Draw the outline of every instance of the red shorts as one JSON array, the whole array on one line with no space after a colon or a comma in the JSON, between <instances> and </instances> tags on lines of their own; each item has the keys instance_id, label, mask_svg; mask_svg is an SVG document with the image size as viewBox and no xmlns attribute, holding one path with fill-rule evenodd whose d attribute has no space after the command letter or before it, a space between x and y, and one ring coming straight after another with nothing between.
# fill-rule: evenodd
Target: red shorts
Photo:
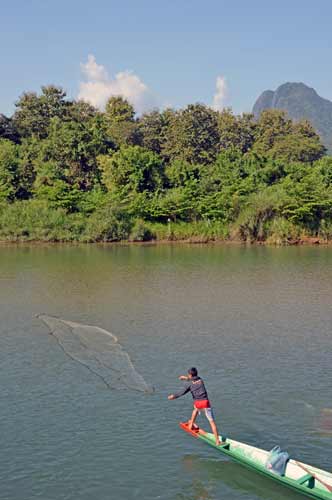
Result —
<instances>
[{"instance_id":1,"label":"red shorts","mask_svg":"<svg viewBox=\"0 0 332 500\"><path fill-rule=\"evenodd\" d=\"M214 421L214 417L212 408L211 408L209 400L195 400L194 403L194 408L200 411L204 411L206 418L210 421Z\"/></svg>"},{"instance_id":2,"label":"red shorts","mask_svg":"<svg viewBox=\"0 0 332 500\"><path fill-rule=\"evenodd\" d=\"M194 402L194 406L195 408L201 410L199 409L204 409L211 408L211 406L209 400L195 400Z\"/></svg>"}]
</instances>

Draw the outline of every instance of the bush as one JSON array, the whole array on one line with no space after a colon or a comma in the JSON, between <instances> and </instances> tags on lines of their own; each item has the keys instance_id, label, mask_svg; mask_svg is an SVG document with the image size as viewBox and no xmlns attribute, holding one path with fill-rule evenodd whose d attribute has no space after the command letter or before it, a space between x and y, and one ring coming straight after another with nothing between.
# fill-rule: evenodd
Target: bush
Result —
<instances>
[{"instance_id":1,"label":"bush","mask_svg":"<svg viewBox=\"0 0 332 500\"><path fill-rule=\"evenodd\" d=\"M0 206L0 236L1 240L16 241L73 241L78 239L83 229L83 218L78 214L68 215L63 209L59 209L50 208L46 202L38 200L29 200L27 201L19 201L12 204L4 205Z\"/></svg>"},{"instance_id":2,"label":"bush","mask_svg":"<svg viewBox=\"0 0 332 500\"><path fill-rule=\"evenodd\" d=\"M81 237L81 241L90 242L103 242L118 241L128 239L132 226L132 222L126 211L117 207L110 205L106 205L98 209L88 218L84 232Z\"/></svg>"},{"instance_id":3,"label":"bush","mask_svg":"<svg viewBox=\"0 0 332 500\"><path fill-rule=\"evenodd\" d=\"M220 221L200 221L191 223L181 222L169 222L168 224L156 223L150 224L151 229L155 235L157 240L180 241L204 242L227 239L229 235L228 226L224 223Z\"/></svg>"},{"instance_id":4,"label":"bush","mask_svg":"<svg viewBox=\"0 0 332 500\"><path fill-rule=\"evenodd\" d=\"M233 236L238 237L245 241L264 241L268 235L267 229L272 220L279 215L281 207L288 201L288 197L282 188L271 186L250 196L247 205L241 212L233 228Z\"/></svg>"},{"instance_id":5,"label":"bush","mask_svg":"<svg viewBox=\"0 0 332 500\"><path fill-rule=\"evenodd\" d=\"M297 241L301 234L301 228L286 219L282 217L275 218L267 224L266 229L266 239L267 243L271 244L280 245L286 245L293 241Z\"/></svg>"},{"instance_id":6,"label":"bush","mask_svg":"<svg viewBox=\"0 0 332 500\"><path fill-rule=\"evenodd\" d=\"M323 219L320 224L319 232L318 233L319 237L320 237L326 241L331 241L332 239L332 221Z\"/></svg>"},{"instance_id":7,"label":"bush","mask_svg":"<svg viewBox=\"0 0 332 500\"><path fill-rule=\"evenodd\" d=\"M137 220L134 225L130 233L129 239L130 241L139 242L151 241L151 240L155 239L155 235L154 234L148 225L142 220Z\"/></svg>"}]
</instances>

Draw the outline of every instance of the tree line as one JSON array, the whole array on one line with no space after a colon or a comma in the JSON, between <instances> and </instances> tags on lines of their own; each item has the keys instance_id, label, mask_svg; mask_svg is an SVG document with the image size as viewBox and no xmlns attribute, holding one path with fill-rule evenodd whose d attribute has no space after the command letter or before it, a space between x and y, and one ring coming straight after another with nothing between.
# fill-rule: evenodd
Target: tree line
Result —
<instances>
[{"instance_id":1,"label":"tree line","mask_svg":"<svg viewBox=\"0 0 332 500\"><path fill-rule=\"evenodd\" d=\"M329 239L332 235L332 158L326 155L326 151L317 133L307 121L293 122L283 110L265 110L257 121L252 114L235 115L229 108L218 112L202 104L191 104L182 109L157 110L138 116L130 103L118 95L109 99L103 112L82 101L68 100L64 90L54 86L44 86L39 94L32 92L24 93L16 103L12 117L0 116L0 238L10 240L98 241L196 238L204 240L231 238L253 241L287 242L305 235Z\"/></svg>"}]
</instances>

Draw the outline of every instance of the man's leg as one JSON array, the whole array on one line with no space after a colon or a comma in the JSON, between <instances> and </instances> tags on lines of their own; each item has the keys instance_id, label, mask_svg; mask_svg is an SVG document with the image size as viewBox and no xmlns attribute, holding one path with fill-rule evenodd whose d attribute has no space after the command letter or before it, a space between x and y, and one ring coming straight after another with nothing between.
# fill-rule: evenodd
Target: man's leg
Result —
<instances>
[{"instance_id":1,"label":"man's leg","mask_svg":"<svg viewBox=\"0 0 332 500\"><path fill-rule=\"evenodd\" d=\"M194 408L190 419L188 423L188 427L190 430L192 429L196 419L199 412L196 408Z\"/></svg>"},{"instance_id":2,"label":"man's leg","mask_svg":"<svg viewBox=\"0 0 332 500\"><path fill-rule=\"evenodd\" d=\"M216 445L220 445L221 443L219 436L217 427L214 421L215 420L209 420L210 425L216 441Z\"/></svg>"},{"instance_id":3,"label":"man's leg","mask_svg":"<svg viewBox=\"0 0 332 500\"><path fill-rule=\"evenodd\" d=\"M215 438L216 444L217 446L221 444L217 427L215 423L214 418L213 412L211 408L207 408L205 411L206 416L209 421L211 428Z\"/></svg>"}]
</instances>

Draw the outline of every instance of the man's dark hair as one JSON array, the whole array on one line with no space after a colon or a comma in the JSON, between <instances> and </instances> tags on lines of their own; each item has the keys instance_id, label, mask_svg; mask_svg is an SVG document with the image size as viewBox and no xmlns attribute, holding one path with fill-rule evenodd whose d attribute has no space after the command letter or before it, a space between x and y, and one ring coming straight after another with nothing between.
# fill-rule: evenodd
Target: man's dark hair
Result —
<instances>
[{"instance_id":1,"label":"man's dark hair","mask_svg":"<svg viewBox=\"0 0 332 500\"><path fill-rule=\"evenodd\" d=\"M196 368L194 367L193 367L189 369L188 372L192 377L194 377L198 375L198 372Z\"/></svg>"}]
</instances>

